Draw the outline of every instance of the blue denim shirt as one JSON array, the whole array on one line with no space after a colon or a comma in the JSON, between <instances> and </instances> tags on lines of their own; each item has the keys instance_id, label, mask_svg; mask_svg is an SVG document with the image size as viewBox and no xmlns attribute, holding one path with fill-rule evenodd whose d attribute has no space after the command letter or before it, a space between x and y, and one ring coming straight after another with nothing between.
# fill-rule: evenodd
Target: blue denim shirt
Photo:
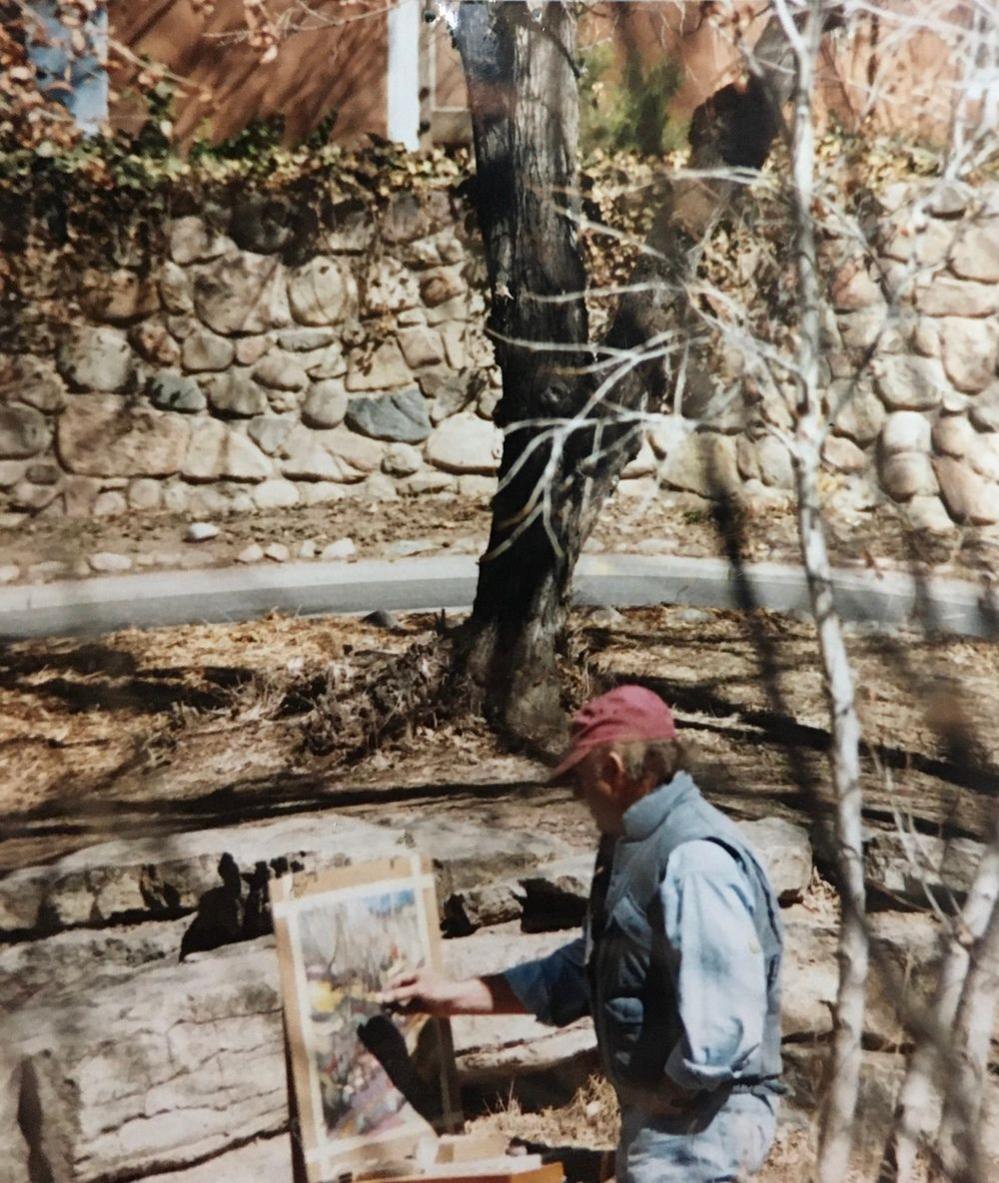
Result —
<instances>
[{"instance_id":1,"label":"blue denim shirt","mask_svg":"<svg viewBox=\"0 0 999 1183\"><path fill-rule=\"evenodd\" d=\"M680 1086L691 1090L712 1089L731 1080L762 1039L766 1004L766 971L752 916L752 892L740 867L726 849L711 841L689 841L673 852L660 890L667 941L676 954L671 970L684 1036L670 1052L665 1071ZM584 938L578 938L546 957L505 971L506 980L525 1008L544 1022L552 1022L553 989L556 983L564 1010L566 989L580 990L580 1010L586 994ZM647 797L628 810L628 821L650 801Z\"/></svg>"}]
</instances>

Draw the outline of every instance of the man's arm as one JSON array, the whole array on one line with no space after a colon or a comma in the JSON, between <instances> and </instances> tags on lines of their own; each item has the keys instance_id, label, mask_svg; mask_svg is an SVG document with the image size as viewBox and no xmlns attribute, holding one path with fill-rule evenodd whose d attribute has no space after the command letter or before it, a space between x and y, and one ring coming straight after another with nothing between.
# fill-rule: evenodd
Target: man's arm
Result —
<instances>
[{"instance_id":1,"label":"man's arm","mask_svg":"<svg viewBox=\"0 0 999 1183\"><path fill-rule=\"evenodd\" d=\"M684 1035L671 1051L665 1068L669 1076L686 1089L711 1089L735 1079L762 1039L766 1010L766 972L753 918L751 888L735 859L719 843L696 841L681 845L671 856L661 890L667 939L674 952L673 981Z\"/></svg>"},{"instance_id":2,"label":"man's arm","mask_svg":"<svg viewBox=\"0 0 999 1183\"><path fill-rule=\"evenodd\" d=\"M545 1023L562 1026L588 1012L584 962L584 941L578 938L543 958L514 967L500 974L456 980L428 971L421 971L396 978L380 996L381 1002L391 1009L420 1012L442 1017L465 1015L511 1014L532 1014Z\"/></svg>"}]
</instances>

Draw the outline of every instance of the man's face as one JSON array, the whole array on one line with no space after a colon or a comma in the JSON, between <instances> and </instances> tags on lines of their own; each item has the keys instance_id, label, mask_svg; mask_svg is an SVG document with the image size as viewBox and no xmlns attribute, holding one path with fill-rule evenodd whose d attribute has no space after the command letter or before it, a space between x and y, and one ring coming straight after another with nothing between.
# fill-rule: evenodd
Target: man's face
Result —
<instances>
[{"instance_id":1,"label":"man's face","mask_svg":"<svg viewBox=\"0 0 999 1183\"><path fill-rule=\"evenodd\" d=\"M603 749L594 749L575 768L573 775L574 794L585 802L600 832L608 834L620 834L622 827L622 816L631 803L620 757L614 752Z\"/></svg>"}]
</instances>

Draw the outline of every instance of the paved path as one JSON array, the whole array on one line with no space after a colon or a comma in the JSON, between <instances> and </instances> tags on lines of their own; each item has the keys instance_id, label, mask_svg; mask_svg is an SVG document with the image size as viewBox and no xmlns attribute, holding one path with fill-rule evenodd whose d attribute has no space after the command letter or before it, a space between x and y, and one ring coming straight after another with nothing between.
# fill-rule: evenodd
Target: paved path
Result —
<instances>
[{"instance_id":1,"label":"paved path","mask_svg":"<svg viewBox=\"0 0 999 1183\"><path fill-rule=\"evenodd\" d=\"M301 615L462 608L472 604L478 561L469 555L391 560L266 564L176 572L140 573L0 588L0 641L58 635L93 635L125 627L151 627L192 622L240 620L263 616L272 610ZM808 611L807 589L801 569L777 564L747 565L742 583L724 559L655 557L603 554L583 557L577 567L574 599L577 604L631 606L668 602L707 607L739 608L751 605L785 611ZM847 619L893 624L922 621L934 628L972 636L999 636L999 601L986 602L978 585L958 580L931 579L919 582L904 574L851 569L836 571L836 595L841 614Z\"/></svg>"}]
</instances>

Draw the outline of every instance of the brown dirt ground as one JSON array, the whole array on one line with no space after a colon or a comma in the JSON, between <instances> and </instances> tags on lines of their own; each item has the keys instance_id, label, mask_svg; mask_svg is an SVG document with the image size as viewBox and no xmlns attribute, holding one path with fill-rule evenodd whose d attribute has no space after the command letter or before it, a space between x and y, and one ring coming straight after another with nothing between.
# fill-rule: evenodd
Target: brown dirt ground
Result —
<instances>
[{"instance_id":1,"label":"brown dirt ground","mask_svg":"<svg viewBox=\"0 0 999 1183\"><path fill-rule=\"evenodd\" d=\"M163 569L227 565L251 542L286 544L294 558L301 543L311 540L318 549L347 536L354 541L359 558L392 557L394 544L404 541L423 543L421 553L480 553L490 526L488 501L447 495L374 502L352 499L316 506L219 518L220 535L198 545L182 541L189 517L182 515L138 513L115 518L72 519L39 517L13 529L0 529L0 552L5 562L28 568L43 563L63 563L63 571L28 574L32 580L89 575L86 557L102 550L128 555L137 566ZM985 530L957 530L946 539L917 538L906 531L900 515L890 506L830 526L830 548L835 564L929 569L976 579L994 576L999 558L999 542ZM608 504L587 549L702 557L724 552L710 504L695 495L661 492L650 500L619 495ZM736 513L740 550L746 561L798 562L795 515L788 502L748 504Z\"/></svg>"}]
</instances>

